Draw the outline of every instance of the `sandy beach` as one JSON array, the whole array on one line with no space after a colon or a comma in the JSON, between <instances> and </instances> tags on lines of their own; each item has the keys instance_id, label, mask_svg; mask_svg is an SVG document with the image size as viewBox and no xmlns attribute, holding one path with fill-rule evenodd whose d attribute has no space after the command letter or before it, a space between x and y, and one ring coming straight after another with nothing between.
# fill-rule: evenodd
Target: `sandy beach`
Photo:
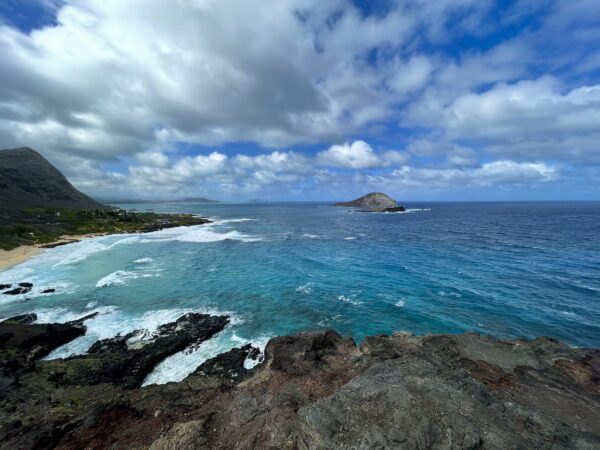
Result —
<instances>
[{"instance_id":1,"label":"sandy beach","mask_svg":"<svg viewBox=\"0 0 600 450\"><path fill-rule=\"evenodd\" d=\"M58 240L49 244L21 246L12 250L0 250L0 270L8 269L25 261L32 257L42 253L49 248L43 248L43 245L49 245L58 246L78 242L83 239L103 235L105 234L97 234L73 235L63 236Z\"/></svg>"},{"instance_id":2,"label":"sandy beach","mask_svg":"<svg viewBox=\"0 0 600 450\"><path fill-rule=\"evenodd\" d=\"M35 246L22 246L15 249L7 251L5 250L0 250L0 270L6 269L16 265L23 262L32 257L43 252L45 249Z\"/></svg>"}]
</instances>

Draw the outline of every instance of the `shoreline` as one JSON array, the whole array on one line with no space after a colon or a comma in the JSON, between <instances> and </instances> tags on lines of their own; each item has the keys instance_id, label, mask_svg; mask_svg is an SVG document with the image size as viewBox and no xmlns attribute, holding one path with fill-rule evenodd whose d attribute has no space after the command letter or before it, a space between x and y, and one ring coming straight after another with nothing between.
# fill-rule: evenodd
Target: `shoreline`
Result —
<instances>
[{"instance_id":1,"label":"shoreline","mask_svg":"<svg viewBox=\"0 0 600 450\"><path fill-rule=\"evenodd\" d=\"M104 233L100 233L96 234L70 235L61 236L59 239L53 242L44 244L27 245L23 245L11 250L4 250L0 249L0 271L6 270L25 262L33 257L41 254L51 248L75 243L87 238L102 236L107 235Z\"/></svg>"},{"instance_id":2,"label":"shoreline","mask_svg":"<svg viewBox=\"0 0 600 450\"><path fill-rule=\"evenodd\" d=\"M36 323L36 314L20 314L0 323L0 334L7 337L0 348L0 362L3 366L3 404L0 408L0 447L5 448L149 448L153 449L192 448L392 448L451 448L457 441L460 448L546 448L550 442L558 449L595 448L600 440L600 414L597 377L598 349L570 349L562 342L545 336L532 339L497 339L472 333L415 335L405 332L367 336L361 345L333 330L312 331L270 338L263 354L251 344L235 347L203 361L181 381L144 386L144 380L166 359L187 346L209 342L228 325L230 317L188 313L170 322L143 345L121 348L122 341L136 335L137 331L103 340L94 352L63 359L39 360L54 350L87 333L85 321L96 317L97 312L66 323ZM265 424L277 424L265 430Z\"/></svg>"}]
</instances>

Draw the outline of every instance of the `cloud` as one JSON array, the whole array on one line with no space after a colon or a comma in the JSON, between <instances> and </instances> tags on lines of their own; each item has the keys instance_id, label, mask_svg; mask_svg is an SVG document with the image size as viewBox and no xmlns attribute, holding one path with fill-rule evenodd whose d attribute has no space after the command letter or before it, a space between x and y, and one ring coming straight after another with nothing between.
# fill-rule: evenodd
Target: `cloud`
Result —
<instances>
[{"instance_id":1,"label":"cloud","mask_svg":"<svg viewBox=\"0 0 600 450\"><path fill-rule=\"evenodd\" d=\"M351 169L361 169L377 167L381 164L380 160L374 152L372 148L365 141L355 141L351 144L333 145L327 150L319 153L317 158L320 164Z\"/></svg>"},{"instance_id":2,"label":"cloud","mask_svg":"<svg viewBox=\"0 0 600 450\"><path fill-rule=\"evenodd\" d=\"M558 168L543 163L535 162L527 162L521 163L508 160L499 160L483 164L479 167L461 168L419 168L404 166L392 172L390 180L394 184L407 187L425 187L431 189L444 189L462 187L482 187L516 185L551 182L559 176Z\"/></svg>"},{"instance_id":3,"label":"cloud","mask_svg":"<svg viewBox=\"0 0 600 450\"><path fill-rule=\"evenodd\" d=\"M367 188L380 181L391 189L413 187L518 185L562 182L564 174L586 174L588 182L598 184L596 173L583 167L600 167L600 85L598 79L598 1L519 0L508 5L492 0L394 0L369 12L350 0L263 0L180 0L43 0L44 11L55 19L34 30L16 28L17 21L0 21L0 147L32 146L40 151L89 193L137 193L150 196L159 189L169 193L263 193L274 196L302 192L321 197L340 189Z\"/></svg>"},{"instance_id":4,"label":"cloud","mask_svg":"<svg viewBox=\"0 0 600 450\"><path fill-rule=\"evenodd\" d=\"M600 127L600 85L584 86L570 90L564 90L559 81L552 77L544 77L537 80L523 81L513 84L499 83L489 90L479 94L471 93L457 99L446 107L443 112L443 126L451 139L468 139L487 146L489 153L534 158L555 158L585 165L594 159L600 163Z\"/></svg>"},{"instance_id":5,"label":"cloud","mask_svg":"<svg viewBox=\"0 0 600 450\"><path fill-rule=\"evenodd\" d=\"M387 166L406 162L408 158L406 154L398 151L391 150L383 152L379 155L375 153L369 144L362 140L358 140L351 143L347 143L339 145L333 145L327 150L317 153L316 162L322 165L347 169L367 169Z\"/></svg>"},{"instance_id":6,"label":"cloud","mask_svg":"<svg viewBox=\"0 0 600 450\"><path fill-rule=\"evenodd\" d=\"M161 167L163 168L169 166L169 160L167 156L159 152L143 152L136 155L137 159L144 165L156 167Z\"/></svg>"}]
</instances>

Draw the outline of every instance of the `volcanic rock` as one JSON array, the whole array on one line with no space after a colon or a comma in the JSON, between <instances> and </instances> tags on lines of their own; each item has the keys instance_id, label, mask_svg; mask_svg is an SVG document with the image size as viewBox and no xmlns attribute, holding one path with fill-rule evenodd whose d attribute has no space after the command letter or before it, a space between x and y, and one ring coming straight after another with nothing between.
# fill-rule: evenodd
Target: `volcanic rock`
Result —
<instances>
[{"instance_id":1,"label":"volcanic rock","mask_svg":"<svg viewBox=\"0 0 600 450\"><path fill-rule=\"evenodd\" d=\"M54 361L37 362L37 368L22 375L19 385L6 392L0 410L0 448L122 449L147 448L154 450L207 448L216 449L323 449L327 448L346 449L505 449L509 448L600 449L600 350L574 348L548 337L531 340L498 340L474 334L414 336L408 333L367 337L360 346L330 330L274 338L266 346L264 361L251 370L244 369L244 360L254 351L250 346L234 349L205 362L182 382L131 389L132 379L120 384L117 379L131 376L119 367L112 377L103 375L101 384L88 384L80 361L87 358L98 362L99 355L111 355L131 362L128 353L155 346L167 336L159 336L145 344L123 338L99 342L88 355L63 360L63 368L74 384L48 381L48 370ZM169 335L203 320L188 318L167 326ZM135 374L137 365L126 363Z\"/></svg>"},{"instance_id":2,"label":"volcanic rock","mask_svg":"<svg viewBox=\"0 0 600 450\"><path fill-rule=\"evenodd\" d=\"M194 313L190 313L181 317L174 322L160 326L155 334L148 338L139 330L125 335L98 341L89 348L88 354L76 356L62 360L49 361L43 368L53 382L62 385L91 385L103 383L109 383L127 388L138 387L157 364L168 356L183 350L193 344L199 344L223 329L229 321L228 316L212 316Z\"/></svg>"}]
</instances>

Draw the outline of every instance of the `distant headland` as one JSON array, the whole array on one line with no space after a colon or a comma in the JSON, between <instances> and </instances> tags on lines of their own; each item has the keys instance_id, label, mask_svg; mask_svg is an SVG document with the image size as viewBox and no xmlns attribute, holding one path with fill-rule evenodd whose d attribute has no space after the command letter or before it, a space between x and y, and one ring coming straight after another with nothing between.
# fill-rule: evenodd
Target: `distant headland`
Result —
<instances>
[{"instance_id":1,"label":"distant headland","mask_svg":"<svg viewBox=\"0 0 600 450\"><path fill-rule=\"evenodd\" d=\"M374 212L400 212L405 211L405 207L401 206L397 202L387 195L383 193L377 193L373 192L348 202L339 202L334 204L333 206L349 207L363 208L363 211Z\"/></svg>"},{"instance_id":2,"label":"distant headland","mask_svg":"<svg viewBox=\"0 0 600 450\"><path fill-rule=\"evenodd\" d=\"M208 224L209 220L189 214L164 214L129 211L102 204L76 189L60 171L35 150L27 147L13 149L0 150L0 251L0 268L19 262L49 246L74 242L83 237L104 234L153 231L165 228L187 225ZM199 199L186 199L180 201L199 201Z\"/></svg>"}]
</instances>

